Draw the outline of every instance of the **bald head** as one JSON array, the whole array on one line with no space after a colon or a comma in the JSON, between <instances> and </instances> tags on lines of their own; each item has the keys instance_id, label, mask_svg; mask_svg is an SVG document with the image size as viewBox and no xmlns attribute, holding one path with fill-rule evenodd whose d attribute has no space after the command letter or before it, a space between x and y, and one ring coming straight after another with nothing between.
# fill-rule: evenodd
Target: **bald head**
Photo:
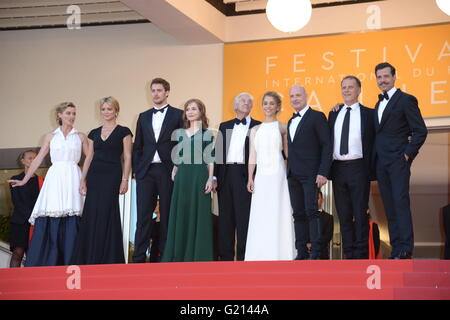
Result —
<instances>
[{"instance_id":1,"label":"bald head","mask_svg":"<svg viewBox=\"0 0 450 320\"><path fill-rule=\"evenodd\" d=\"M300 85L295 85L289 90L290 100L291 105L296 111L296 112L300 111L307 106L307 96L306 91L304 87Z\"/></svg>"}]
</instances>

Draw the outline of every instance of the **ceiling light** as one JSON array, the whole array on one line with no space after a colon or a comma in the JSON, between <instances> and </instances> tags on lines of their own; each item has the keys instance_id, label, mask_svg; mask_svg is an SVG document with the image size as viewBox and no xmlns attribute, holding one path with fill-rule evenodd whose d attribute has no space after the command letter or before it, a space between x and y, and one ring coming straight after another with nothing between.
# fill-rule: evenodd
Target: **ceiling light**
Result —
<instances>
[{"instance_id":1,"label":"ceiling light","mask_svg":"<svg viewBox=\"0 0 450 320\"><path fill-rule=\"evenodd\" d=\"M436 0L436 3L439 8L445 13L450 16L450 0Z\"/></svg>"},{"instance_id":2,"label":"ceiling light","mask_svg":"<svg viewBox=\"0 0 450 320\"><path fill-rule=\"evenodd\" d=\"M271 24L277 29L283 32L296 32L305 26L310 20L312 12L312 6L310 0L268 0L266 8L266 14Z\"/></svg>"}]
</instances>

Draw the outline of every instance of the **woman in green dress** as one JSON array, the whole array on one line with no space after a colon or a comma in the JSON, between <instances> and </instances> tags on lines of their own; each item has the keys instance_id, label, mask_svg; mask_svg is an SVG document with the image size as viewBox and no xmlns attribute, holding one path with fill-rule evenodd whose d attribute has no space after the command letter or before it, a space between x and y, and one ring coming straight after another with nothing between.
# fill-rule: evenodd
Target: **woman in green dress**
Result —
<instances>
[{"instance_id":1,"label":"woman in green dress","mask_svg":"<svg viewBox=\"0 0 450 320\"><path fill-rule=\"evenodd\" d=\"M215 182L213 178L213 135L212 131L207 130L208 124L205 105L199 99L190 99L185 103L183 116L184 126L176 132L179 143L172 154L175 166L172 173L174 184L170 209L167 241L163 256L162 262L213 261L213 236L211 208L211 191L215 191Z\"/></svg>"}]
</instances>

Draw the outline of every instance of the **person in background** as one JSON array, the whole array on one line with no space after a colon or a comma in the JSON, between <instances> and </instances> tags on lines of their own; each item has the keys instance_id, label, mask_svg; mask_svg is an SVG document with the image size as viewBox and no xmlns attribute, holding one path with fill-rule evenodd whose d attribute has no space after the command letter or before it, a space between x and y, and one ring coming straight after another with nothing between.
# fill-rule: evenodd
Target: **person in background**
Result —
<instances>
[{"instance_id":1,"label":"person in background","mask_svg":"<svg viewBox=\"0 0 450 320\"><path fill-rule=\"evenodd\" d=\"M320 222L321 230L321 236L322 248L320 256L320 259L325 260L330 260L330 247L329 245L332 240L334 231L334 220L332 215L323 210L323 204L324 200L322 191L320 189L318 192L318 210ZM311 244L308 240L307 246L309 251L311 250Z\"/></svg>"},{"instance_id":2,"label":"person in background","mask_svg":"<svg viewBox=\"0 0 450 320\"><path fill-rule=\"evenodd\" d=\"M43 179L39 176L34 174L26 184L22 186L14 188L10 186L11 197L14 208L10 221L11 223L10 249L12 253L10 264L10 268L20 267L23 258L28 248L31 234L29 219L43 183ZM34 150L28 150L23 152L22 152L19 158L20 165L24 167L24 172L9 179L13 180L22 180L29 170L32 161L36 158L37 154Z\"/></svg>"},{"instance_id":3,"label":"person in background","mask_svg":"<svg viewBox=\"0 0 450 320\"><path fill-rule=\"evenodd\" d=\"M159 201L158 201L155 209L153 215L153 224L152 228L150 241L149 256L149 261L152 262L160 262L161 260L161 255L159 250L160 232L160 218Z\"/></svg>"}]
</instances>

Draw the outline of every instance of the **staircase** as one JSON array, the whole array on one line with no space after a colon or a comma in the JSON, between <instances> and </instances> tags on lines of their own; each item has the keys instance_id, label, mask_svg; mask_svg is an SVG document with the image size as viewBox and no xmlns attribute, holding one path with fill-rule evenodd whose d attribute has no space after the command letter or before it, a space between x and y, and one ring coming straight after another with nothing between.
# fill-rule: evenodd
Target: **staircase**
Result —
<instances>
[{"instance_id":1,"label":"staircase","mask_svg":"<svg viewBox=\"0 0 450 320\"><path fill-rule=\"evenodd\" d=\"M409 300L413 299L450 300L450 261L438 260L343 260L320 261L236 262L157 263L138 264L41 267L0 270L0 300L15 299L107 299L196 300Z\"/></svg>"}]
</instances>

